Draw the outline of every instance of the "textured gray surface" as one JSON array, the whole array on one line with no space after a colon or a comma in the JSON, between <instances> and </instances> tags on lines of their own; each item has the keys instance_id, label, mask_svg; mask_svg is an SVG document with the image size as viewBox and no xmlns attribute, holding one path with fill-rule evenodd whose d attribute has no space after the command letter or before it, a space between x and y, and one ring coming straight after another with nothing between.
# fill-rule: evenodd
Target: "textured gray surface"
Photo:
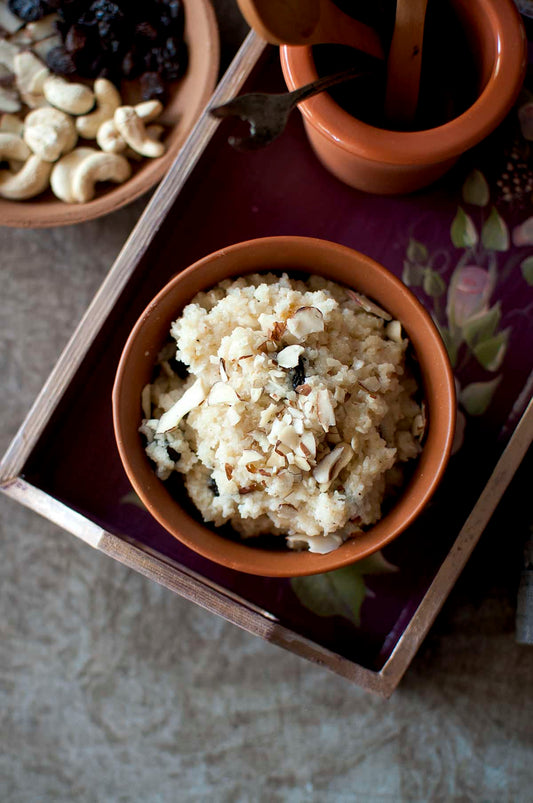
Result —
<instances>
[{"instance_id":1,"label":"textured gray surface","mask_svg":"<svg viewBox=\"0 0 533 803\"><path fill-rule=\"evenodd\" d=\"M324 803L399 801L522 803L532 800L533 778L532 751L533 649L514 643L514 609L520 562L520 542L514 542L505 515L483 540L397 692L389 702L382 702L330 673L243 632L117 564L8 499L1 497L0 628L0 799L9 803L96 803L140 801L146 803L313 801ZM0 452L5 449L144 206L146 199L105 219L65 229L33 232L1 229L2 311L0 318L0 366L3 383ZM503 561L497 544L506 529L508 549Z\"/></svg>"}]
</instances>

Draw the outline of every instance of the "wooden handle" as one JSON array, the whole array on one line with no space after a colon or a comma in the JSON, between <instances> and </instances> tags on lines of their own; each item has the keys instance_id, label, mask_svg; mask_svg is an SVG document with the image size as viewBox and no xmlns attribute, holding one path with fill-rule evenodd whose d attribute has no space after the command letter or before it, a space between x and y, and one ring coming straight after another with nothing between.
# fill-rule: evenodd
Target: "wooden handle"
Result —
<instances>
[{"instance_id":1,"label":"wooden handle","mask_svg":"<svg viewBox=\"0 0 533 803\"><path fill-rule=\"evenodd\" d=\"M239 7L248 24L265 40L276 45L308 45L324 43L331 43L349 45L378 58L384 58L382 46L376 31L346 15L329 0L238 0Z\"/></svg>"},{"instance_id":2,"label":"wooden handle","mask_svg":"<svg viewBox=\"0 0 533 803\"><path fill-rule=\"evenodd\" d=\"M423 39L427 0L397 0L395 24L387 65L387 82L385 104L385 115L388 120L408 125L413 119L417 110L420 81Z\"/></svg>"}]
</instances>

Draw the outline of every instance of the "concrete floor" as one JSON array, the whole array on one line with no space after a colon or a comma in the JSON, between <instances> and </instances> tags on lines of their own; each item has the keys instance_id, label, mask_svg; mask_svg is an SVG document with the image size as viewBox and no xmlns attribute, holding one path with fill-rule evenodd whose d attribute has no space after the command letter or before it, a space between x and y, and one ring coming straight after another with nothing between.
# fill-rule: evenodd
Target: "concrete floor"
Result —
<instances>
[{"instance_id":1,"label":"concrete floor","mask_svg":"<svg viewBox=\"0 0 533 803\"><path fill-rule=\"evenodd\" d=\"M476 552L395 695L385 703L332 674L245 633L105 557L3 496L0 500L2 559L0 563L1 641L0 799L9 803L130 803L197 803L253 803L444 802L525 803L533 799L533 649L514 643L514 610L519 567L519 532L508 557L501 557L498 540L509 515L502 512ZM2 278L2 313L0 317L0 364L4 390L0 432L0 453L4 451L147 201L143 200L107 218L70 228L44 231L1 230ZM522 493L519 487L507 502L511 508Z\"/></svg>"}]
</instances>

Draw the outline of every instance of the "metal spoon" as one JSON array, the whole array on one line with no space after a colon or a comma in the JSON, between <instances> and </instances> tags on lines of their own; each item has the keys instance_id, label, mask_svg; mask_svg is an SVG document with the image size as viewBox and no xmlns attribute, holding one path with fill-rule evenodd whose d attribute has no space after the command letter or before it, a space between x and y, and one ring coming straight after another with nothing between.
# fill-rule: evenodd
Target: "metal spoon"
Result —
<instances>
[{"instance_id":1,"label":"metal spoon","mask_svg":"<svg viewBox=\"0 0 533 803\"><path fill-rule=\"evenodd\" d=\"M272 44L307 45L326 43L348 45L379 58L384 58L384 53L380 40L375 30L345 14L330 0L238 0L239 7L248 24L264 39Z\"/></svg>"},{"instance_id":2,"label":"metal spoon","mask_svg":"<svg viewBox=\"0 0 533 803\"><path fill-rule=\"evenodd\" d=\"M228 141L236 149L246 151L257 150L273 142L284 130L291 112L300 102L337 84L350 80L369 73L362 72L360 67L355 67L317 80L292 91L279 94L251 93L237 97L222 105L210 108L209 112L216 118L238 117L249 124L250 132L248 136L240 137L231 136Z\"/></svg>"}]
</instances>

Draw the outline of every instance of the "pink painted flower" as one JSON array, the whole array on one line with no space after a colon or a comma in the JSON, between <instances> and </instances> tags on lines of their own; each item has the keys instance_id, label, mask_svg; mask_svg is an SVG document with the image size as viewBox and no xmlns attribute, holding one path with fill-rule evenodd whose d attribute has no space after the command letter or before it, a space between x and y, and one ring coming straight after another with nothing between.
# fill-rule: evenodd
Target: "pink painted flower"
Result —
<instances>
[{"instance_id":1,"label":"pink painted flower","mask_svg":"<svg viewBox=\"0 0 533 803\"><path fill-rule=\"evenodd\" d=\"M512 236L513 242L515 246L522 246L533 245L533 215L514 228Z\"/></svg>"},{"instance_id":2,"label":"pink painted flower","mask_svg":"<svg viewBox=\"0 0 533 803\"><path fill-rule=\"evenodd\" d=\"M477 266L468 265L461 268L451 282L448 294L448 316L456 325L461 327L473 317L488 310L490 297L493 289L493 281L488 271Z\"/></svg>"}]
</instances>

